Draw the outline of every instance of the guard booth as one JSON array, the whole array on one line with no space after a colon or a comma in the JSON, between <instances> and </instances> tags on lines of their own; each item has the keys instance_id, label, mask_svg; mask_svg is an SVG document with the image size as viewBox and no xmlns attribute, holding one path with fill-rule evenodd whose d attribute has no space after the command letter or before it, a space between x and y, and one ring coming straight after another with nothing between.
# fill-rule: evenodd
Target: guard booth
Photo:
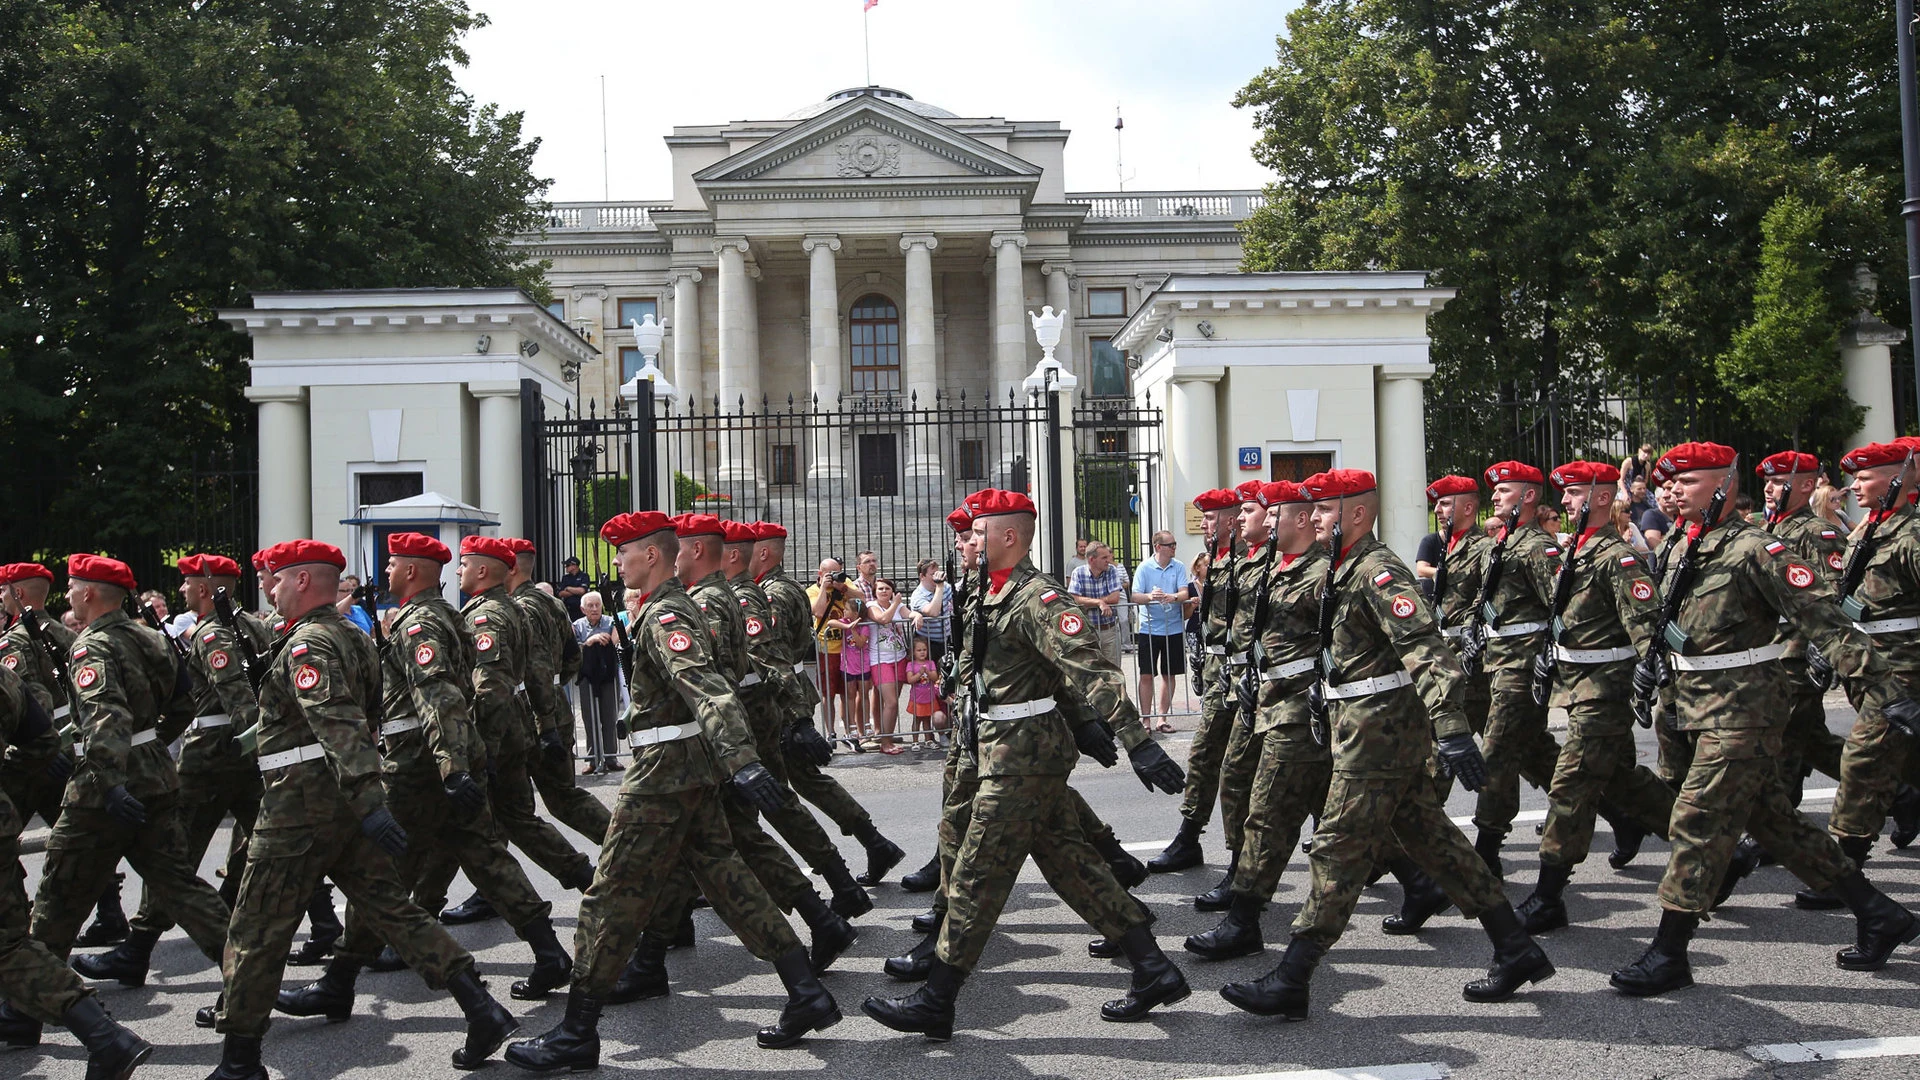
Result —
<instances>
[{"instance_id":1,"label":"guard booth","mask_svg":"<svg viewBox=\"0 0 1920 1080\"><path fill-rule=\"evenodd\" d=\"M500 515L461 502L433 491L377 505L362 505L353 517L340 520L349 530L349 571L385 594L386 585L387 538L397 532L415 532L434 537L447 545L457 557L462 538L500 527ZM442 594L456 608L461 602L457 576L450 572L443 575Z\"/></svg>"}]
</instances>

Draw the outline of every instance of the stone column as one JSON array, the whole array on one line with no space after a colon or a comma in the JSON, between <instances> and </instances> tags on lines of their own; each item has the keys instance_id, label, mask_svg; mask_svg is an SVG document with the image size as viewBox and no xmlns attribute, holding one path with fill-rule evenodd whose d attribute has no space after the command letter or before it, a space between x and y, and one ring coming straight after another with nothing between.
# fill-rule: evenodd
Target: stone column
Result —
<instances>
[{"instance_id":1,"label":"stone column","mask_svg":"<svg viewBox=\"0 0 1920 1080\"><path fill-rule=\"evenodd\" d=\"M837 236L816 235L803 238L802 249L810 256L809 273L809 319L810 391L823 409L836 409L842 386L839 326L839 299L835 256L842 246Z\"/></svg>"},{"instance_id":2,"label":"stone column","mask_svg":"<svg viewBox=\"0 0 1920 1080\"><path fill-rule=\"evenodd\" d=\"M1379 368L1376 398L1377 457L1375 471L1380 493L1380 539L1405 560L1412 561L1421 538L1427 532L1426 469L1423 382L1435 372L1431 364L1388 365Z\"/></svg>"},{"instance_id":3,"label":"stone column","mask_svg":"<svg viewBox=\"0 0 1920 1080\"><path fill-rule=\"evenodd\" d=\"M1906 339L1905 331L1885 323L1869 311L1863 309L1840 335L1840 355L1846 392L1853 402L1866 408L1860 428L1848 441L1848 446L1863 445L1870 442L1890 442L1895 436L1890 348Z\"/></svg>"},{"instance_id":4,"label":"stone column","mask_svg":"<svg viewBox=\"0 0 1920 1080\"><path fill-rule=\"evenodd\" d=\"M307 394L306 387L248 387L244 395L258 405L259 474L258 497L259 544L263 547L277 542L310 537L312 516L311 454Z\"/></svg>"},{"instance_id":5,"label":"stone column","mask_svg":"<svg viewBox=\"0 0 1920 1080\"><path fill-rule=\"evenodd\" d=\"M673 359L672 378L681 400L699 403L703 392L699 301L699 283L704 279L701 270L690 266L669 269L668 278L673 290L673 307L671 332L673 337Z\"/></svg>"},{"instance_id":6,"label":"stone column","mask_svg":"<svg viewBox=\"0 0 1920 1080\"><path fill-rule=\"evenodd\" d=\"M1004 407L1011 391L1018 391L1027 372L1027 338L1030 326L1024 308L1021 255L1028 240L1023 232L993 233L989 242L994 252L994 360L992 385L995 405Z\"/></svg>"},{"instance_id":7,"label":"stone column","mask_svg":"<svg viewBox=\"0 0 1920 1080\"><path fill-rule=\"evenodd\" d=\"M905 307L903 327L903 386L908 395L916 395L921 408L930 408L939 383L935 365L935 337L933 287L931 254L938 246L937 238L931 233L910 233L902 236L898 244L905 255Z\"/></svg>"},{"instance_id":8,"label":"stone column","mask_svg":"<svg viewBox=\"0 0 1920 1080\"><path fill-rule=\"evenodd\" d=\"M757 358L754 351L752 283L747 274L746 257L749 243L742 237L717 238L712 247L719 259L718 334L719 365L718 392L723 413L734 411L750 383L757 383Z\"/></svg>"},{"instance_id":9,"label":"stone column","mask_svg":"<svg viewBox=\"0 0 1920 1080\"><path fill-rule=\"evenodd\" d=\"M1054 352L1055 359L1069 371L1080 377L1085 385L1082 389L1091 390L1091 369L1083 371L1076 366L1073 359L1074 329L1070 290L1071 282L1069 269L1061 264L1043 263L1041 268L1046 284L1046 304L1062 316L1061 338Z\"/></svg>"},{"instance_id":10,"label":"stone column","mask_svg":"<svg viewBox=\"0 0 1920 1080\"><path fill-rule=\"evenodd\" d=\"M478 461L478 491L481 509L499 513L501 536L521 536L523 527L520 385L518 381L468 383L468 392L479 401Z\"/></svg>"},{"instance_id":11,"label":"stone column","mask_svg":"<svg viewBox=\"0 0 1920 1080\"><path fill-rule=\"evenodd\" d=\"M1202 492L1220 486L1220 451L1217 420L1217 384L1224 374L1224 368L1215 366L1177 369L1167 387L1166 427L1170 526L1179 543L1179 558L1189 561L1203 549L1204 536L1188 534L1185 527L1185 507Z\"/></svg>"}]
</instances>

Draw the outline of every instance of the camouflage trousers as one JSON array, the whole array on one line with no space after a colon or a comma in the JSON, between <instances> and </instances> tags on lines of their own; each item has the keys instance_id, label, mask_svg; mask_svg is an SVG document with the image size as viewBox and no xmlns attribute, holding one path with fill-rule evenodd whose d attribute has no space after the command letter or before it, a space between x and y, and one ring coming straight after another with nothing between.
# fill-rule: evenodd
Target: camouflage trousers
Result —
<instances>
[{"instance_id":1,"label":"camouflage trousers","mask_svg":"<svg viewBox=\"0 0 1920 1080\"><path fill-rule=\"evenodd\" d=\"M1293 849L1298 843L1304 822L1324 808L1332 773L1331 755L1325 747L1316 745L1300 725L1290 724L1272 729L1255 738L1260 750L1233 886L1233 892L1257 897L1263 902L1271 900ZM1301 701L1297 708L1304 718L1305 702ZM1282 707L1295 708L1291 700Z\"/></svg>"},{"instance_id":2,"label":"camouflage trousers","mask_svg":"<svg viewBox=\"0 0 1920 1080\"><path fill-rule=\"evenodd\" d=\"M1655 705L1653 727L1656 737L1658 753L1657 775L1676 792L1684 780L1693 757L1693 746L1687 734L1677 728L1677 708L1668 696L1671 691L1662 691L1662 700Z\"/></svg>"},{"instance_id":3,"label":"camouflage trousers","mask_svg":"<svg viewBox=\"0 0 1920 1080\"><path fill-rule=\"evenodd\" d=\"M561 881L583 879L590 874L592 862L566 839L553 824L538 814L534 804L534 790L530 777L528 756L525 752L503 747L495 769L484 778L491 811L496 828L505 841L520 849L545 872ZM420 878L415 887L421 898L444 897L459 867L452 855L442 849L424 853Z\"/></svg>"},{"instance_id":4,"label":"camouflage trousers","mask_svg":"<svg viewBox=\"0 0 1920 1080\"><path fill-rule=\"evenodd\" d=\"M250 758L245 769L181 772L179 812L186 835L188 862L197 872L218 829L230 812L234 819L233 834L224 863L229 880L236 884L244 868L246 843L259 809L263 788L257 768L252 767ZM152 890L143 884L139 908L129 923L134 928L163 934L175 924L169 913L155 905Z\"/></svg>"},{"instance_id":5,"label":"camouflage trousers","mask_svg":"<svg viewBox=\"0 0 1920 1080\"><path fill-rule=\"evenodd\" d=\"M555 819L597 844L603 843L610 820L610 811L593 793L579 786L576 781L572 752L575 734L571 714L569 710L564 721L557 727L569 751L566 761L557 765L549 762L545 755L536 752L527 759L530 777L548 813Z\"/></svg>"},{"instance_id":6,"label":"camouflage trousers","mask_svg":"<svg viewBox=\"0 0 1920 1080\"><path fill-rule=\"evenodd\" d=\"M1200 723L1190 744L1185 787L1180 814L1185 819L1204 826L1211 818L1220 787L1221 773L1233 728L1232 718L1225 716L1226 695L1220 685L1217 667L1222 661L1218 658L1210 658L1203 669L1203 688Z\"/></svg>"},{"instance_id":7,"label":"camouflage trousers","mask_svg":"<svg viewBox=\"0 0 1920 1080\"><path fill-rule=\"evenodd\" d=\"M1235 711L1219 771L1218 793L1221 815L1222 833L1229 852L1241 851L1250 807L1255 776L1263 751L1263 739L1255 733L1254 726L1243 713Z\"/></svg>"},{"instance_id":8,"label":"camouflage trousers","mask_svg":"<svg viewBox=\"0 0 1920 1080\"><path fill-rule=\"evenodd\" d=\"M1526 668L1498 671L1491 674L1489 707L1483 741L1488 780L1478 795L1473 822L1479 830L1506 836L1519 812L1521 779L1542 790L1550 785L1561 749L1547 729L1547 708L1534 703L1530 689L1530 672Z\"/></svg>"},{"instance_id":9,"label":"camouflage trousers","mask_svg":"<svg viewBox=\"0 0 1920 1080\"><path fill-rule=\"evenodd\" d=\"M361 832L360 823L347 813L321 825L255 829L223 957L224 999L214 1025L220 1033L259 1037L266 1032L295 934L306 913L315 887L325 875L347 896L350 917L364 923L378 940L389 943L431 989L443 989L450 977L473 965L472 958L428 912L411 902L389 855Z\"/></svg>"},{"instance_id":10,"label":"camouflage trousers","mask_svg":"<svg viewBox=\"0 0 1920 1080\"><path fill-rule=\"evenodd\" d=\"M937 831L937 855L941 869L941 887L935 891L931 909L941 913L947 911L949 884L953 878L953 869L972 817L973 800L979 789L977 766L970 758L958 764L951 758L943 783L943 812ZM1096 844L1112 840L1114 835L1111 826L1101 820L1078 791L1069 786L1068 792L1083 833Z\"/></svg>"},{"instance_id":11,"label":"camouflage trousers","mask_svg":"<svg viewBox=\"0 0 1920 1080\"><path fill-rule=\"evenodd\" d=\"M1313 878L1303 906L1292 925L1292 934L1329 948L1341 937L1374 867L1392 856L1396 845L1436 882L1466 918L1473 918L1505 901L1498 881L1436 799L1434 778L1423 768L1384 778L1333 773L1309 858Z\"/></svg>"},{"instance_id":12,"label":"camouflage trousers","mask_svg":"<svg viewBox=\"0 0 1920 1080\"><path fill-rule=\"evenodd\" d=\"M1569 708L1569 730L1548 791L1549 807L1539 850L1541 862L1570 867L1579 865L1589 855L1598 808L1603 801L1611 803L1636 823L1666 840L1675 792L1653 772L1637 763L1630 704L1616 699L1577 702Z\"/></svg>"},{"instance_id":13,"label":"camouflage trousers","mask_svg":"<svg viewBox=\"0 0 1920 1080\"><path fill-rule=\"evenodd\" d=\"M59 1023L67 1010L89 991L83 981L62 959L29 934L31 910L24 887L24 871L19 859L18 839L23 821L8 799L0 798L0 996L20 1011L44 1023Z\"/></svg>"},{"instance_id":14,"label":"camouflage trousers","mask_svg":"<svg viewBox=\"0 0 1920 1080\"><path fill-rule=\"evenodd\" d=\"M1840 778L1845 739L1833 733L1827 726L1823 692L1811 683L1804 660L1782 660L1781 664L1789 670L1792 696L1782 762L1783 779L1797 792L1802 779L1809 770L1817 771L1836 780Z\"/></svg>"},{"instance_id":15,"label":"camouflage trousers","mask_svg":"<svg viewBox=\"0 0 1920 1080\"><path fill-rule=\"evenodd\" d=\"M582 897L575 939L574 986L591 997L604 998L612 990L644 927L658 924L658 905L673 876L665 868L683 868L712 903L715 910L755 956L770 961L800 945L799 940L733 846L720 791L709 787L659 794L620 793L606 841L601 847L593 883Z\"/></svg>"},{"instance_id":16,"label":"camouflage trousers","mask_svg":"<svg viewBox=\"0 0 1920 1080\"><path fill-rule=\"evenodd\" d=\"M37 813L49 828L57 822L66 785L65 781L53 779L47 772L51 756L32 757L25 754L17 747L9 747L0 763L0 793L11 801L23 823Z\"/></svg>"},{"instance_id":17,"label":"camouflage trousers","mask_svg":"<svg viewBox=\"0 0 1920 1080\"><path fill-rule=\"evenodd\" d=\"M1849 689L1849 696L1859 714L1845 741L1841 756L1839 783L1828 826L1834 836L1871 840L1880 834L1898 788L1902 783L1916 783L1915 766L1920 756L1913 753L1912 740L1891 728L1878 709L1863 707L1862 693Z\"/></svg>"},{"instance_id":18,"label":"camouflage trousers","mask_svg":"<svg viewBox=\"0 0 1920 1080\"><path fill-rule=\"evenodd\" d=\"M439 911L446 901L444 890L437 896L426 895L416 887L428 856L451 858L483 897L517 930L550 914L552 906L534 889L520 863L508 851L486 808L471 816L456 810L445 793L437 773L387 773L383 778L389 810L408 834L409 851L394 863L397 879L412 895L416 905L431 914ZM349 904L339 955L371 963L383 943L355 905Z\"/></svg>"},{"instance_id":19,"label":"camouflage trousers","mask_svg":"<svg viewBox=\"0 0 1920 1080\"><path fill-rule=\"evenodd\" d=\"M766 822L816 872L823 872L826 868L844 865L844 859L817 819L804 805L792 787L788 763L780 744L780 735L786 723L778 718L774 723L755 730L756 750L761 762L789 794L785 804L779 811L766 816ZM770 701L765 704L775 717L779 716L776 703Z\"/></svg>"},{"instance_id":20,"label":"camouflage trousers","mask_svg":"<svg viewBox=\"0 0 1920 1080\"><path fill-rule=\"evenodd\" d=\"M799 899L815 892L807 875L801 871L789 853L762 828L755 809L723 787L716 789L721 812L731 839L732 848L774 906L783 912L791 912ZM683 866L671 873L656 905L649 929L663 936L672 937L701 887L691 867ZM729 921L728 925L744 936L745 931ZM710 892L705 894L710 902L716 902ZM725 921L727 914L716 907Z\"/></svg>"},{"instance_id":21,"label":"camouflage trousers","mask_svg":"<svg viewBox=\"0 0 1920 1080\"><path fill-rule=\"evenodd\" d=\"M1683 732L1692 747L1692 760L1673 807L1670 828L1671 855L1657 893L1665 909L1706 915L1741 833L1749 833L1786 867L1812 888L1824 890L1856 868L1834 841L1795 810L1779 780L1778 761L1782 743L1781 729L1692 730Z\"/></svg>"},{"instance_id":22,"label":"camouflage trousers","mask_svg":"<svg viewBox=\"0 0 1920 1080\"><path fill-rule=\"evenodd\" d=\"M153 892L156 902L169 913L208 958L218 962L228 934L229 909L213 888L198 876L187 854L187 840L175 794L145 797L147 823L138 827L124 826L100 808L69 806L64 809L47 842L47 854L33 909L32 934L58 956L66 958L78 932L124 858Z\"/></svg>"},{"instance_id":23,"label":"camouflage trousers","mask_svg":"<svg viewBox=\"0 0 1920 1080\"><path fill-rule=\"evenodd\" d=\"M796 794L819 809L847 836L856 835L872 824L871 815L843 786L811 762L792 759L781 753L770 760L762 758L770 770L774 769L773 761L779 761L784 767L787 782Z\"/></svg>"},{"instance_id":24,"label":"camouflage trousers","mask_svg":"<svg viewBox=\"0 0 1920 1080\"><path fill-rule=\"evenodd\" d=\"M1105 859L1095 849L1081 821L1081 805L1063 776L982 777L972 801L971 815L945 886L949 907L939 935L938 954L942 961L965 973L975 969L1027 857L1031 856L1054 891L1101 935L1115 940L1148 918L1133 899L1118 883Z\"/></svg>"}]
</instances>

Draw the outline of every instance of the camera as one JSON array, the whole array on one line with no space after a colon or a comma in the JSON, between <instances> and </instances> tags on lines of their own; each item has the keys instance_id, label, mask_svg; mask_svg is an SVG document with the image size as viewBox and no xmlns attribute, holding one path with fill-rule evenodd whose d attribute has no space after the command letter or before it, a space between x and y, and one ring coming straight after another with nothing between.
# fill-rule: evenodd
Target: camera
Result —
<instances>
[{"instance_id":1,"label":"camera","mask_svg":"<svg viewBox=\"0 0 1920 1080\"><path fill-rule=\"evenodd\" d=\"M829 573L829 580L835 584L845 584L848 580L849 575L845 570Z\"/></svg>"}]
</instances>

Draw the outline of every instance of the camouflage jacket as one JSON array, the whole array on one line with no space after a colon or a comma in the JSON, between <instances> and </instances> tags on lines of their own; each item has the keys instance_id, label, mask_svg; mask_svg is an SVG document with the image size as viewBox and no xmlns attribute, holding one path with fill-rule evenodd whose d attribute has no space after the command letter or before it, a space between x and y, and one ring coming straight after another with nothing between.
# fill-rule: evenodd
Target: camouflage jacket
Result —
<instances>
[{"instance_id":1,"label":"camouflage jacket","mask_svg":"<svg viewBox=\"0 0 1920 1080\"><path fill-rule=\"evenodd\" d=\"M794 671L795 667L806 662L813 652L812 617L810 603L803 587L786 574L782 566L776 565L761 578L759 583L768 596L772 620L772 636L791 675L787 680L783 706L789 716L811 718L821 699L812 679L802 671Z\"/></svg>"},{"instance_id":2,"label":"camouflage jacket","mask_svg":"<svg viewBox=\"0 0 1920 1080\"><path fill-rule=\"evenodd\" d=\"M1225 554L1217 554L1210 563L1202 588L1204 614L1201 629L1203 643L1209 648L1206 671L1209 676L1214 676L1213 663L1223 658L1230 634L1237 600L1236 585L1239 578L1238 567L1244 556L1244 545L1235 539Z\"/></svg>"},{"instance_id":3,"label":"camouflage jacket","mask_svg":"<svg viewBox=\"0 0 1920 1080\"><path fill-rule=\"evenodd\" d=\"M1067 775L1079 757L1068 715L1059 709L1023 718L993 719L993 710L1051 697L1058 703L1067 694L1078 698L1087 718L1106 720L1128 749L1149 738L1126 691L1125 678L1100 649L1081 612L1059 584L1024 558L1001 588L981 599L986 609L987 632L983 641L969 638L970 666L985 694L978 705L977 748L981 776Z\"/></svg>"},{"instance_id":4,"label":"camouflage jacket","mask_svg":"<svg viewBox=\"0 0 1920 1080\"><path fill-rule=\"evenodd\" d=\"M1268 677L1285 668L1311 661L1318 653L1319 594L1326 578L1327 550L1317 542L1297 556L1277 555L1269 586L1267 621L1262 629L1263 669L1256 734L1286 727L1280 738L1296 753L1287 755L1297 760L1303 753L1325 760L1329 750L1311 741L1304 694L1315 678L1311 669L1281 678Z\"/></svg>"},{"instance_id":5,"label":"camouflage jacket","mask_svg":"<svg viewBox=\"0 0 1920 1080\"><path fill-rule=\"evenodd\" d=\"M1328 683L1336 688L1370 679L1411 674L1411 686L1330 702L1330 721L1335 771L1354 776L1400 776L1425 767L1436 738L1471 732L1464 710L1465 676L1453 651L1448 647L1407 566L1369 532L1350 547L1336 574L1332 643L1325 659Z\"/></svg>"},{"instance_id":6,"label":"camouflage jacket","mask_svg":"<svg viewBox=\"0 0 1920 1080\"><path fill-rule=\"evenodd\" d=\"M484 749L473 720L471 673L476 665L473 641L464 633L461 616L433 589L427 589L404 603L396 613L391 647L383 659L384 749L385 773L446 777L457 772L473 772Z\"/></svg>"},{"instance_id":7,"label":"camouflage jacket","mask_svg":"<svg viewBox=\"0 0 1920 1080\"><path fill-rule=\"evenodd\" d=\"M521 691L525 678L526 634L525 620L502 584L470 598L460 611L476 658L471 673L476 727L481 735L489 760L528 749L533 741Z\"/></svg>"},{"instance_id":8,"label":"camouflage jacket","mask_svg":"<svg viewBox=\"0 0 1920 1080\"><path fill-rule=\"evenodd\" d=\"M1706 657L1764 648L1777 639L1779 617L1786 617L1794 630L1817 646L1842 677L1867 683L1868 704L1879 706L1892 692L1887 663L1839 611L1833 587L1821 573L1792 553L1786 542L1734 517L1699 540L1694 583L1681 601L1675 623L1685 645L1670 662L1681 730L1759 728L1786 724L1792 674L1784 664L1766 662L1712 671L1683 671L1684 657ZM1669 562L1665 592L1685 553L1682 548Z\"/></svg>"},{"instance_id":9,"label":"camouflage jacket","mask_svg":"<svg viewBox=\"0 0 1920 1080\"><path fill-rule=\"evenodd\" d=\"M189 667L192 674L194 718L224 714L230 723L216 726L190 726L184 737L179 762L180 772L188 774L255 768L253 758L242 751L237 737L259 721L258 702L247 678L234 633L209 614L190 633ZM235 611L240 630L247 634L256 655L263 658L270 652L267 628L247 613Z\"/></svg>"},{"instance_id":10,"label":"camouflage jacket","mask_svg":"<svg viewBox=\"0 0 1920 1080\"><path fill-rule=\"evenodd\" d=\"M746 647L746 628L738 600L723 573L716 571L688 588L687 592L702 612L712 638L710 649L715 668L730 682L737 693L746 677L755 670Z\"/></svg>"},{"instance_id":11,"label":"camouflage jacket","mask_svg":"<svg viewBox=\"0 0 1920 1080\"><path fill-rule=\"evenodd\" d=\"M702 736L658 743L636 749L622 786L622 795L661 794L720 784L758 758L746 717L731 681L716 668L707 616L677 579L669 578L644 599L632 632L635 661L630 686L629 728L635 733L667 726L698 725Z\"/></svg>"},{"instance_id":12,"label":"camouflage jacket","mask_svg":"<svg viewBox=\"0 0 1920 1080\"><path fill-rule=\"evenodd\" d=\"M779 704L785 693L785 684L792 676L791 665L779 662L784 653L779 646L772 626L773 614L766 594L748 574L728 579L728 585L735 597L742 624L743 640L750 668L748 679L754 685L743 687L742 700L757 731L771 728L776 730L782 721Z\"/></svg>"},{"instance_id":13,"label":"camouflage jacket","mask_svg":"<svg viewBox=\"0 0 1920 1080\"><path fill-rule=\"evenodd\" d=\"M1260 629L1254 626L1260 590L1270 579L1269 570L1274 563L1274 549L1270 539L1268 543L1236 560L1233 590L1236 599L1234 609L1230 617L1227 640L1229 659L1236 658L1249 651Z\"/></svg>"},{"instance_id":14,"label":"camouflage jacket","mask_svg":"<svg viewBox=\"0 0 1920 1080\"><path fill-rule=\"evenodd\" d=\"M19 734L19 729L25 718L26 703L32 697L26 686L14 669L0 662L0 748L10 749ZM0 787L0 860L5 860L10 867L18 858L17 840L24 828L24 821L4 789Z\"/></svg>"},{"instance_id":15,"label":"camouflage jacket","mask_svg":"<svg viewBox=\"0 0 1920 1080\"><path fill-rule=\"evenodd\" d=\"M1569 650L1598 651L1629 647L1635 655L1602 663L1576 663L1563 658L1558 662L1550 705L1564 708L1576 703L1604 700L1626 703L1631 697L1632 672L1653 633L1661 604L1644 558L1630 547L1610 524L1595 531L1582 542L1576 542L1570 600L1560 619L1559 647Z\"/></svg>"},{"instance_id":16,"label":"camouflage jacket","mask_svg":"<svg viewBox=\"0 0 1920 1080\"><path fill-rule=\"evenodd\" d=\"M1463 533L1456 536L1444 556L1446 568L1445 596L1436 596L1435 603L1443 630L1457 631L1467 625L1481 589L1487 562L1495 543L1481 527L1469 526ZM1457 643L1457 632L1448 639Z\"/></svg>"},{"instance_id":17,"label":"camouflage jacket","mask_svg":"<svg viewBox=\"0 0 1920 1080\"><path fill-rule=\"evenodd\" d=\"M1848 544L1847 538L1835 526L1813 514L1810 508L1804 507L1767 526L1767 530L1787 543L1792 554L1821 573L1837 586L1842 576ZM1784 659L1804 662L1806 649L1805 644L1783 621L1775 640L1788 644Z\"/></svg>"},{"instance_id":18,"label":"camouflage jacket","mask_svg":"<svg viewBox=\"0 0 1920 1080\"><path fill-rule=\"evenodd\" d=\"M1920 616L1920 513L1911 504L1903 506L1877 528L1875 553L1853 598L1860 606L1859 623L1869 626L1876 622ZM1875 651L1884 658L1910 696L1920 696L1920 631L1903 630L1872 635Z\"/></svg>"},{"instance_id":19,"label":"camouflage jacket","mask_svg":"<svg viewBox=\"0 0 1920 1080\"><path fill-rule=\"evenodd\" d=\"M21 679L26 692L37 698L52 718L52 731L8 746L7 756L43 762L64 749L57 732L72 720L68 692L56 674L53 661L44 648L35 643L22 618L0 638L0 665L14 671ZM36 611L40 627L64 656L69 653L76 636L56 618L51 618L43 611Z\"/></svg>"},{"instance_id":20,"label":"camouflage jacket","mask_svg":"<svg viewBox=\"0 0 1920 1080\"><path fill-rule=\"evenodd\" d=\"M179 783L175 765L156 729L165 720L182 726L191 716L191 698L175 694L177 671L174 653L160 634L117 610L97 618L75 640L69 655L69 671L75 693L73 720L78 729L76 769L68 784L62 805L103 808L107 791L122 784L137 798L177 792ZM156 734L136 747L134 736L152 730Z\"/></svg>"},{"instance_id":21,"label":"camouflage jacket","mask_svg":"<svg viewBox=\"0 0 1920 1080\"><path fill-rule=\"evenodd\" d=\"M322 756L262 771L264 789L254 838L269 837L268 846L255 855L292 855L305 848L285 849L279 843L303 844L303 830L343 819L359 821L384 804L381 764L366 718L375 714L379 659L374 641L327 603L292 621L270 661L260 694L261 728L257 749L261 762L270 761L274 755L318 745Z\"/></svg>"},{"instance_id":22,"label":"camouflage jacket","mask_svg":"<svg viewBox=\"0 0 1920 1080\"><path fill-rule=\"evenodd\" d=\"M947 646L953 658L954 685L947 703L954 737L950 738L948 766L958 778L970 780L978 775L977 747L968 741L960 727L972 704L974 657L970 644L979 610L981 574L967 573L955 591L953 623Z\"/></svg>"},{"instance_id":23,"label":"camouflage jacket","mask_svg":"<svg viewBox=\"0 0 1920 1080\"><path fill-rule=\"evenodd\" d=\"M521 615L524 645L523 679L526 689L526 700L537 734L555 730L570 722L570 707L561 686L563 659L574 632L563 603L541 591L530 580L511 592L510 596Z\"/></svg>"},{"instance_id":24,"label":"camouflage jacket","mask_svg":"<svg viewBox=\"0 0 1920 1080\"><path fill-rule=\"evenodd\" d=\"M1502 637L1489 636L1482 665L1489 672L1529 669L1546 639L1545 625L1550 616L1553 577L1557 570L1562 552L1556 540L1532 523L1518 528L1505 547L1500 580L1494 594L1489 599L1488 630L1536 622L1543 625L1538 632Z\"/></svg>"}]
</instances>

